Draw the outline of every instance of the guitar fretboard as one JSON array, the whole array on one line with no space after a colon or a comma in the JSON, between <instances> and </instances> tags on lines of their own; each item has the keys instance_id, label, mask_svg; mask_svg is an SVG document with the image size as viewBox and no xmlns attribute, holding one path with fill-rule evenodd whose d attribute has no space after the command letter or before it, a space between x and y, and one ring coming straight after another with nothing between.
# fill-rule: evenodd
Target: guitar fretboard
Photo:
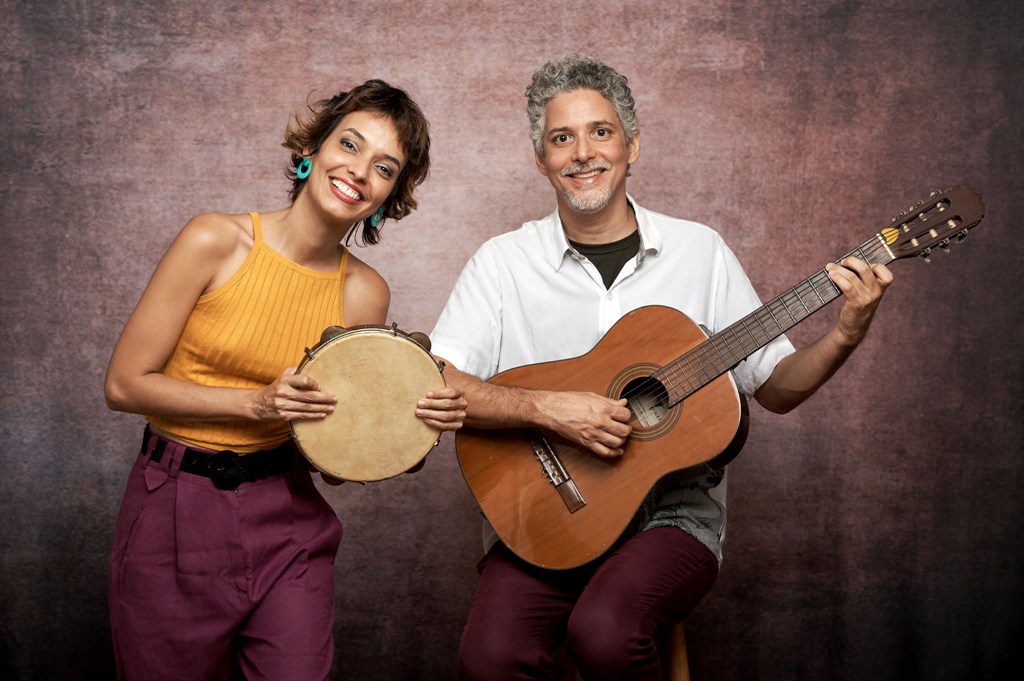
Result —
<instances>
[{"instance_id":1,"label":"guitar fretboard","mask_svg":"<svg viewBox=\"0 0 1024 681\"><path fill-rule=\"evenodd\" d=\"M685 353L652 374L667 389L669 398L667 407L673 406L734 367L741 361L840 296L841 292L824 268ZM881 235L877 235L835 262L854 255L869 264L888 264L894 260Z\"/></svg>"}]
</instances>

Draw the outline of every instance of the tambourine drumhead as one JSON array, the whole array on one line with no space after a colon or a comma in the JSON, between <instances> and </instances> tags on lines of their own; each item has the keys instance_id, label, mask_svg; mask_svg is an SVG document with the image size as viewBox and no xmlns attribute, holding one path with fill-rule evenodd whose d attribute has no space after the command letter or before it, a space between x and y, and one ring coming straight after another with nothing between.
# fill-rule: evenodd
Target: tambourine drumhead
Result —
<instances>
[{"instance_id":1,"label":"tambourine drumhead","mask_svg":"<svg viewBox=\"0 0 1024 681\"><path fill-rule=\"evenodd\" d=\"M381 480L401 474L420 462L437 442L440 433L415 416L416 403L429 391L445 388L445 382L438 365L424 348L396 329L381 327L359 327L345 330L311 350L297 371L317 381L321 391L336 395L338 399L334 412L321 420L296 420L291 423L293 439L306 458L323 473L344 480L366 482Z\"/></svg>"}]
</instances>

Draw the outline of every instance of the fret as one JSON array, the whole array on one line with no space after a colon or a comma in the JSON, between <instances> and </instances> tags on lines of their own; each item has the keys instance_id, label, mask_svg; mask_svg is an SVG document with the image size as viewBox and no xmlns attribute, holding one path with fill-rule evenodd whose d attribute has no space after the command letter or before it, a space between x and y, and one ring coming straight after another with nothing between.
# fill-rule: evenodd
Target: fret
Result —
<instances>
[{"instance_id":1,"label":"fret","mask_svg":"<svg viewBox=\"0 0 1024 681\"><path fill-rule=\"evenodd\" d=\"M811 315L817 308L817 306L811 307L804 301L804 296L800 294L802 289L806 289L811 284L805 280L803 284L798 285L795 290L797 293L797 298L804 307L804 310L808 313L803 316ZM814 293L814 287L811 287L811 292Z\"/></svg>"},{"instance_id":2,"label":"fret","mask_svg":"<svg viewBox=\"0 0 1024 681\"><path fill-rule=\"evenodd\" d=\"M782 324L781 324L768 306L764 306L760 309L768 313L769 316L771 316L772 320L780 331L776 333L781 333L783 328ZM778 334L772 334L772 338L773 337Z\"/></svg>"},{"instance_id":3,"label":"fret","mask_svg":"<svg viewBox=\"0 0 1024 681\"><path fill-rule=\"evenodd\" d=\"M750 340L748 347L752 347L756 348L760 346L760 342L758 338L750 329L748 321L752 315L748 315L739 321L742 324L743 328Z\"/></svg>"},{"instance_id":4,"label":"fret","mask_svg":"<svg viewBox=\"0 0 1024 681\"><path fill-rule=\"evenodd\" d=\"M815 276L808 280L811 285L811 290L815 295L818 299L821 306L824 306L828 302L822 297L818 291L814 281Z\"/></svg>"},{"instance_id":5,"label":"fret","mask_svg":"<svg viewBox=\"0 0 1024 681\"><path fill-rule=\"evenodd\" d=\"M701 349L703 343L685 354L682 359L685 361L689 375L694 378L693 384L690 389L690 392L695 391L706 383L698 378L698 373L702 373L703 371L700 361L696 356L697 351ZM697 368L693 367L696 362Z\"/></svg>"},{"instance_id":6,"label":"fret","mask_svg":"<svg viewBox=\"0 0 1024 681\"><path fill-rule=\"evenodd\" d=\"M711 338L723 338L727 351L723 356L719 364L729 367L733 366L747 355L743 351L746 347L739 337L738 332L737 325L735 324L726 329L724 333L717 334Z\"/></svg>"},{"instance_id":7,"label":"fret","mask_svg":"<svg viewBox=\"0 0 1024 681\"><path fill-rule=\"evenodd\" d=\"M803 306L806 313L808 316L812 311L804 301L799 291L799 287L795 287L797 288L792 289L798 301Z\"/></svg>"},{"instance_id":8,"label":"fret","mask_svg":"<svg viewBox=\"0 0 1024 681\"><path fill-rule=\"evenodd\" d=\"M784 297L780 296L774 300L781 304L784 310L789 316L794 324L797 320L796 318L789 309L785 302ZM790 324L782 328L788 328L793 324ZM771 305L771 303L768 304Z\"/></svg>"}]
</instances>

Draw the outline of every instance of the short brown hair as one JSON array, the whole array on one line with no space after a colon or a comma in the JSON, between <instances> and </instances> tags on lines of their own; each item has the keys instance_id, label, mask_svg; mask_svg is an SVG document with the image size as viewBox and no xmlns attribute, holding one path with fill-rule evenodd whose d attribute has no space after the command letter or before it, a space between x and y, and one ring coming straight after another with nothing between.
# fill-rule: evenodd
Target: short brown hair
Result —
<instances>
[{"instance_id":1,"label":"short brown hair","mask_svg":"<svg viewBox=\"0 0 1024 681\"><path fill-rule=\"evenodd\" d=\"M296 116L294 124L288 126L283 146L291 151L291 163L286 175L293 183L289 193L292 203L298 197L305 182L296 177L296 169L307 149L310 154L315 154L340 121L348 114L359 111L369 111L388 117L395 126L406 162L400 173L393 190L384 203L384 217L398 220L410 214L418 205L413 190L426 179L429 171L429 125L422 111L406 92L378 79L372 79L351 89L308 106L310 116L304 120ZM372 245L380 240L379 229L372 227L368 218L363 221L361 241Z\"/></svg>"}]
</instances>

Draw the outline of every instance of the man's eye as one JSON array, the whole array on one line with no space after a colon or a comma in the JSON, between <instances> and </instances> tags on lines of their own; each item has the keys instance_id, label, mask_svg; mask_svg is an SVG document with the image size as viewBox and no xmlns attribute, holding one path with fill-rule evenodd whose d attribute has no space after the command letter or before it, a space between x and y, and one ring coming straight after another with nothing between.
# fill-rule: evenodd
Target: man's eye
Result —
<instances>
[{"instance_id":1,"label":"man's eye","mask_svg":"<svg viewBox=\"0 0 1024 681\"><path fill-rule=\"evenodd\" d=\"M554 141L557 143L563 143L567 142L569 138L568 135L562 134L555 136Z\"/></svg>"}]
</instances>

